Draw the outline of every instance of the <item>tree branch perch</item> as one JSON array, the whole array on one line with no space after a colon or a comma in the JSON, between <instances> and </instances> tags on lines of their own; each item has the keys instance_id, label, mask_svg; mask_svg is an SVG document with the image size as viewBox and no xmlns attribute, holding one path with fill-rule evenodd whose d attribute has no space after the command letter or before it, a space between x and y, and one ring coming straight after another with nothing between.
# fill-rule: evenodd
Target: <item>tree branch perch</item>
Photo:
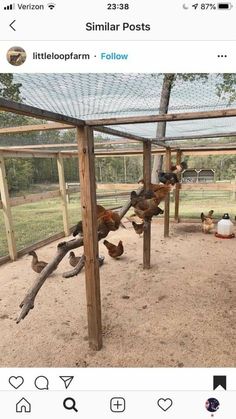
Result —
<instances>
[{"instance_id":1,"label":"tree branch perch","mask_svg":"<svg viewBox=\"0 0 236 419\"><path fill-rule=\"evenodd\" d=\"M83 246L83 238L77 238L67 242L63 242L59 243L57 247L57 251L55 256L42 271L38 276L31 287L27 292L25 297L20 305L21 312L16 322L18 323L27 316L31 309L33 309L36 296L46 280L52 272L56 270L59 264L68 252L72 250ZM76 275L79 271L77 270L82 268L84 264L85 256L83 255L78 265L72 270L63 274L63 277L67 277ZM122 219L127 212L131 206L130 199L121 209L119 212L120 219ZM109 234L109 230L105 227L103 230L98 232L98 241L104 238ZM139 188L137 192L138 196L142 192L143 188ZM82 262L83 264L81 268Z\"/></svg>"}]
</instances>

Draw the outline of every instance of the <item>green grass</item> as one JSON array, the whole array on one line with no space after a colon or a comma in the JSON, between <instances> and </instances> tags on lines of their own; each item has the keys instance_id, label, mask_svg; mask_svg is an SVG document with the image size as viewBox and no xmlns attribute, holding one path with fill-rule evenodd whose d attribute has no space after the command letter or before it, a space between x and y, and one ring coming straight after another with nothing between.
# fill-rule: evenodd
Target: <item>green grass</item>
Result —
<instances>
[{"instance_id":1,"label":"green grass","mask_svg":"<svg viewBox=\"0 0 236 419\"><path fill-rule=\"evenodd\" d=\"M41 201L34 203L17 206L12 208L12 213L16 239L17 251L36 242L44 239L63 230L60 198L55 198L49 200ZM200 213L210 211L212 208L215 212L215 219L220 218L224 212L228 212L234 220L236 213L236 201L232 199L232 193L221 191L217 192L209 191L205 192L197 191L191 191L187 192L181 192L180 207L180 217L185 218L200 218ZM70 226L74 226L81 217L80 212L80 202L77 194L72 194L69 206L69 220ZM8 254L6 236L3 215L3 211L0 209L0 257L4 256ZM99 200L99 203L107 207L114 207L125 203L127 198L112 198ZM172 217L174 213L174 205L172 201L170 211ZM162 203L161 208L165 207ZM99 191L100 195L103 192Z\"/></svg>"}]
</instances>

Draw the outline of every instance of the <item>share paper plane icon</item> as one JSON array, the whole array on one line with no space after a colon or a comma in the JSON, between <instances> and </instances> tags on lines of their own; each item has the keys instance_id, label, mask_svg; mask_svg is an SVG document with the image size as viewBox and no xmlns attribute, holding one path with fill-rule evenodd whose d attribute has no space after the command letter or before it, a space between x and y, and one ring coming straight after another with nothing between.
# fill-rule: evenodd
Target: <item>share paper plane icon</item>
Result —
<instances>
[{"instance_id":1,"label":"share paper plane icon","mask_svg":"<svg viewBox=\"0 0 236 419\"><path fill-rule=\"evenodd\" d=\"M71 383L74 378L74 376L60 376L61 379L64 383L66 390L70 385Z\"/></svg>"}]
</instances>

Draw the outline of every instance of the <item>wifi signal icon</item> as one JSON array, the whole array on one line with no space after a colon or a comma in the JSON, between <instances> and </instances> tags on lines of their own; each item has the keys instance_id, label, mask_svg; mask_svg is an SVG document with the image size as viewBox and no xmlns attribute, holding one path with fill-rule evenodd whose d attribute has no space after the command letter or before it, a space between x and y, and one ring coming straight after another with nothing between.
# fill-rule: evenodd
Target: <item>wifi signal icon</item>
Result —
<instances>
[{"instance_id":1,"label":"wifi signal icon","mask_svg":"<svg viewBox=\"0 0 236 419\"><path fill-rule=\"evenodd\" d=\"M47 5L51 11L52 10L53 10L56 5L57 4L52 3L48 3Z\"/></svg>"}]
</instances>

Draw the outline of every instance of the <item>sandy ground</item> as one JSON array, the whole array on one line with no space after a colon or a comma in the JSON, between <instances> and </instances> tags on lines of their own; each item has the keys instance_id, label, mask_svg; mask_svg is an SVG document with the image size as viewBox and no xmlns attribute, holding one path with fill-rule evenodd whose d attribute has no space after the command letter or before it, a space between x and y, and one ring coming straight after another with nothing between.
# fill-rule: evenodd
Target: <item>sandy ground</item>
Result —
<instances>
[{"instance_id":1,"label":"sandy ground","mask_svg":"<svg viewBox=\"0 0 236 419\"><path fill-rule=\"evenodd\" d=\"M236 239L228 240L215 239L214 234L205 235L201 233L200 224L187 224L171 225L170 238L163 239L163 225L153 223L152 242L152 269L146 272L142 268L142 240L134 233L132 226L109 235L109 240L116 242L122 238L126 252L120 260L114 260L109 257L103 244L100 245L100 254L106 256L104 265L100 268L101 280L104 347L100 352L94 352L88 349L84 273L72 279L63 279L61 273L69 268L67 256L52 277L47 280L37 298L34 310L18 326L15 322L19 310L18 306L28 288L36 277L30 266L31 257L26 256L18 261L0 267L0 367L119 367L235 367L236 363L236 260L235 255ZM56 242L38 250L39 258L47 261L54 255Z\"/></svg>"}]
</instances>

